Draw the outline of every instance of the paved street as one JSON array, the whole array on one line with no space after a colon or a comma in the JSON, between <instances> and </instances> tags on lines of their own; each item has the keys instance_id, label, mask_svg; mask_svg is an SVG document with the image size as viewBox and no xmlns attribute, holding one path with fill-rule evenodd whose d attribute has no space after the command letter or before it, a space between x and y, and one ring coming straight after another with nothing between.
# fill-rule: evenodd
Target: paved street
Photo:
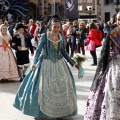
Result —
<instances>
[{"instance_id":1,"label":"paved street","mask_svg":"<svg viewBox=\"0 0 120 120\"><path fill-rule=\"evenodd\" d=\"M89 51L86 51L86 55L87 59L83 64L83 66L85 69L85 75L83 79L81 80L80 81L77 77L77 69L75 68L70 67L75 78L76 87L77 89L78 105L78 115L72 118L66 118L63 120L84 120L84 117L86 102L89 92L89 89L91 85L93 78L95 72L96 66L90 66L91 63L92 65L92 59L90 54ZM23 114L19 111L13 107L13 104L15 96L17 90L20 85L20 82L12 81L13 82L1 83L0 84L0 120L35 120L34 118ZM97 54L99 57L99 53L101 48L98 48L97 50ZM43 119L36 119L39 120L45 120ZM31 59L33 59L32 57Z\"/></svg>"}]
</instances>

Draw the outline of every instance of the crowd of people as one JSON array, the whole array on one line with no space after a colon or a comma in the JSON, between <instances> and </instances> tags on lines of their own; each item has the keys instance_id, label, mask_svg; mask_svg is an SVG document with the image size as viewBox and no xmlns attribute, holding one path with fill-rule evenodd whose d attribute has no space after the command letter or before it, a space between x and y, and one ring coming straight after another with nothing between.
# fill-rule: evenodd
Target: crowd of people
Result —
<instances>
[{"instance_id":1,"label":"crowd of people","mask_svg":"<svg viewBox=\"0 0 120 120\"><path fill-rule=\"evenodd\" d=\"M68 63L75 67L79 70L79 65L72 58L76 52L85 55L85 51L89 50L91 55L93 59L91 66L97 66L96 72L94 78L89 96L87 102L85 115L84 120L120 120L119 110L120 112L119 102L120 98L119 91L120 86L119 83L119 72L120 66L119 60L120 56L119 54L120 50L119 39L115 38L120 35L120 12L116 16L112 17L112 21L106 23L102 22L98 23L92 22L88 24L84 21L78 22L77 20L68 22L61 22L60 18L55 14L46 25L41 21L36 21L36 24L31 18L28 24L25 24L23 21L14 25L12 23L8 24L8 22L1 19L0 20L0 81L4 82L18 78L21 83L20 87L18 89L13 106L24 113L24 114L32 116L36 118L54 118L58 120L62 120L63 117L69 117L77 115L77 99L75 83L73 75L69 67ZM102 46L101 53L101 57L98 62L97 59L96 49ZM31 69L29 68L30 62L29 54L31 51L31 56L35 55L32 65ZM114 31L117 35L114 38ZM114 20L117 18L117 21Z\"/></svg>"}]
</instances>

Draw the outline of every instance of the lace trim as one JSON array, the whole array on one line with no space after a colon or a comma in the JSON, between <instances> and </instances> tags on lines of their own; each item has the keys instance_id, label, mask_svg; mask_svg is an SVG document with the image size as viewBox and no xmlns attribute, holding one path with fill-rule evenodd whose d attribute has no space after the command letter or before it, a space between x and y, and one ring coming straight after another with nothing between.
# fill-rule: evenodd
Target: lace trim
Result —
<instances>
[{"instance_id":1,"label":"lace trim","mask_svg":"<svg viewBox=\"0 0 120 120\"><path fill-rule=\"evenodd\" d=\"M59 60L55 63L49 60L44 59L42 64L41 67L40 87L39 92L39 100L38 100L40 105L40 109L44 114L49 116L52 117L61 117L69 115L73 113L77 107L76 97L75 92L75 90L73 86L72 79L70 75L69 71L66 65L66 64L63 59Z\"/></svg>"}]
</instances>

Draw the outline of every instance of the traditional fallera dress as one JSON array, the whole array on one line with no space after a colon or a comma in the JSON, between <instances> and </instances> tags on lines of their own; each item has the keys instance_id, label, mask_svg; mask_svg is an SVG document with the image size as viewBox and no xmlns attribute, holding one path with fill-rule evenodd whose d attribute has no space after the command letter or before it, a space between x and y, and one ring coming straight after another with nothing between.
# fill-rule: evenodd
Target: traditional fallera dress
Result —
<instances>
[{"instance_id":1,"label":"traditional fallera dress","mask_svg":"<svg viewBox=\"0 0 120 120\"><path fill-rule=\"evenodd\" d=\"M101 65L102 69L100 70L104 71L103 73L101 72L99 77L97 78L99 79L94 79L92 84L91 91L88 98L87 104L86 111L85 115L84 120L120 120L120 36L115 38L119 38L117 39L110 39L111 34L107 36L106 41L105 41L101 52L104 57L105 57L107 58L101 59L100 63L104 63L107 65L103 69L102 64ZM102 51L106 51L106 52L108 55L108 57L105 56L107 55ZM116 28L114 29L118 29L118 28ZM105 60L106 62L106 63L104 62ZM109 59L107 60L104 59ZM119 29L120 30L120 27ZM104 50L105 49L107 50Z\"/></svg>"},{"instance_id":2,"label":"traditional fallera dress","mask_svg":"<svg viewBox=\"0 0 120 120\"><path fill-rule=\"evenodd\" d=\"M36 54L34 61L34 63L36 67L35 71L30 70L24 79L22 83L17 92L14 104L14 106L25 114L32 116L36 118L55 118L73 116L77 114L77 106L76 91L74 79L69 67L67 63L68 62L73 66L75 63L67 54L65 51L64 36L61 34L59 34L60 38L60 40L56 42L54 42L47 37L49 33L47 35L45 34L42 35Z\"/></svg>"},{"instance_id":3,"label":"traditional fallera dress","mask_svg":"<svg viewBox=\"0 0 120 120\"><path fill-rule=\"evenodd\" d=\"M12 39L11 36L6 34L7 35L2 36L1 34L0 39L0 80L3 79L8 79L8 80L10 79L19 78L19 75L17 66L15 58L13 53L10 47L9 46L11 39Z\"/></svg>"}]
</instances>

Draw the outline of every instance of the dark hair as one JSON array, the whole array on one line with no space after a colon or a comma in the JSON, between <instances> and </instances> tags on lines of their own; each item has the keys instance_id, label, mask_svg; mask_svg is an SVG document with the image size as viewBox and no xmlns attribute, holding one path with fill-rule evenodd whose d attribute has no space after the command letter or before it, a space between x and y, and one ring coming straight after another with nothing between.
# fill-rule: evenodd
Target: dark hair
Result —
<instances>
[{"instance_id":1,"label":"dark hair","mask_svg":"<svg viewBox=\"0 0 120 120\"><path fill-rule=\"evenodd\" d=\"M89 30L94 29L98 30L96 29L98 29L96 24L93 22L91 24L90 22L89 29Z\"/></svg>"},{"instance_id":2,"label":"dark hair","mask_svg":"<svg viewBox=\"0 0 120 120\"><path fill-rule=\"evenodd\" d=\"M61 22L58 18L52 18L51 21L51 23L58 22L62 23Z\"/></svg>"},{"instance_id":3,"label":"dark hair","mask_svg":"<svg viewBox=\"0 0 120 120\"><path fill-rule=\"evenodd\" d=\"M68 25L73 25L73 22L68 22Z\"/></svg>"},{"instance_id":4,"label":"dark hair","mask_svg":"<svg viewBox=\"0 0 120 120\"><path fill-rule=\"evenodd\" d=\"M111 24L115 23L117 19L117 14L115 14L109 19L112 19L111 23L112 22Z\"/></svg>"},{"instance_id":5,"label":"dark hair","mask_svg":"<svg viewBox=\"0 0 120 120\"><path fill-rule=\"evenodd\" d=\"M45 26L45 23L42 21L40 22L41 26Z\"/></svg>"},{"instance_id":6,"label":"dark hair","mask_svg":"<svg viewBox=\"0 0 120 120\"><path fill-rule=\"evenodd\" d=\"M20 23L17 24L16 29L17 30L19 30L21 28L26 29L27 27L20 22Z\"/></svg>"},{"instance_id":7,"label":"dark hair","mask_svg":"<svg viewBox=\"0 0 120 120\"><path fill-rule=\"evenodd\" d=\"M45 33L52 23L57 22L59 22L61 24L61 28L62 28L62 24L60 18L56 15L54 15L54 17L53 15L47 24L45 30L42 32Z\"/></svg>"}]
</instances>

